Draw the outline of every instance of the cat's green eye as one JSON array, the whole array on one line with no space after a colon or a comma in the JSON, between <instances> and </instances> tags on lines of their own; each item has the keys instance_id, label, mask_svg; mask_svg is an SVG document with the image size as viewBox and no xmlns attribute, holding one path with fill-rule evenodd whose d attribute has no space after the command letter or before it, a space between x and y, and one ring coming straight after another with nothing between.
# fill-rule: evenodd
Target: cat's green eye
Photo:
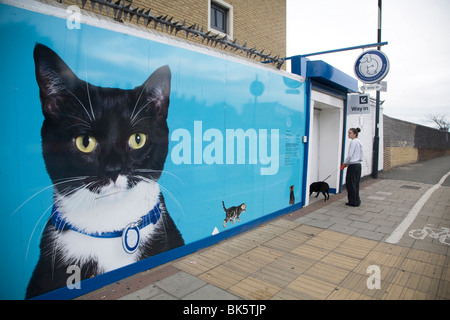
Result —
<instances>
[{"instance_id":1,"label":"cat's green eye","mask_svg":"<svg viewBox=\"0 0 450 320\"><path fill-rule=\"evenodd\" d=\"M79 150L84 153L89 153L93 151L94 151L95 147L96 147L97 143L96 139L92 136L86 135L79 135L75 140L75 144L78 149Z\"/></svg>"},{"instance_id":2,"label":"cat's green eye","mask_svg":"<svg viewBox=\"0 0 450 320\"><path fill-rule=\"evenodd\" d=\"M145 144L147 139L147 137L145 134L141 133L134 133L136 134L132 134L129 139L129 146L133 149L138 149L142 148Z\"/></svg>"}]
</instances>

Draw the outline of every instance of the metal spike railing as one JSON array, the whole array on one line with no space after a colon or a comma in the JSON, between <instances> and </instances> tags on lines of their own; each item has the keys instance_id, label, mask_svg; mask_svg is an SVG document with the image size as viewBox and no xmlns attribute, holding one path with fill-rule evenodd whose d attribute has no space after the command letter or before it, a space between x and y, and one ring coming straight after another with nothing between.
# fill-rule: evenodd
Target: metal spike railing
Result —
<instances>
[{"instance_id":1,"label":"metal spike railing","mask_svg":"<svg viewBox=\"0 0 450 320\"><path fill-rule=\"evenodd\" d=\"M160 27L162 31L177 35L180 31L185 33L186 38L190 37L195 38L200 37L203 44L206 40L206 45L217 47L218 46L222 49L228 49L234 52L240 51L241 54L245 53L248 58L253 59L259 57L261 62L266 63L270 63L276 66L279 70L286 60L278 55L274 56L270 53L265 55L264 50L258 51L255 47L251 48L247 47L247 42L242 45L236 40L230 41L227 36L221 36L210 31L204 32L204 29L197 24L190 25L186 25L186 19L182 22L177 21L167 15L155 16L151 13L151 9L139 8L132 8L130 0L118 0L113 3L113 0L76 0L77 5L81 4L83 9L88 1L89 1L93 11L97 6L100 14L105 7L108 15L112 7L114 19L118 21L127 20L131 22L135 16L137 25L142 20L145 26L153 25L154 30Z\"/></svg>"}]
</instances>

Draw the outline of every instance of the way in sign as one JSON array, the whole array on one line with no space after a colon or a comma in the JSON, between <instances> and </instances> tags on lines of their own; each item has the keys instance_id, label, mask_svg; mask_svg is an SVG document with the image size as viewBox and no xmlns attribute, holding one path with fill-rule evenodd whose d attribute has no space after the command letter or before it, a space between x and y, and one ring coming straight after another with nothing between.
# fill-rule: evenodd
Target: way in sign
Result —
<instances>
[{"instance_id":1,"label":"way in sign","mask_svg":"<svg viewBox=\"0 0 450 320\"><path fill-rule=\"evenodd\" d=\"M360 112L369 111L369 107L367 106L362 107L360 106L352 106L350 107L352 112Z\"/></svg>"}]
</instances>

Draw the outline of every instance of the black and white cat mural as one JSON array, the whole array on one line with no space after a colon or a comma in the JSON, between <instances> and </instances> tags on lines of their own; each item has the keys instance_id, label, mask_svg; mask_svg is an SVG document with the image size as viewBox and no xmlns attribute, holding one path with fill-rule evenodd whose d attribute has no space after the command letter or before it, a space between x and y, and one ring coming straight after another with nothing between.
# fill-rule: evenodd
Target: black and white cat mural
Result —
<instances>
[{"instance_id":1,"label":"black and white cat mural","mask_svg":"<svg viewBox=\"0 0 450 320\"><path fill-rule=\"evenodd\" d=\"M169 105L171 74L167 66L160 67L140 86L132 90L126 90L98 87L79 79L54 51L38 43L34 50L34 58L44 121L41 129L43 155L47 171L54 185L54 203L51 216L45 228L40 245L40 257L27 289L28 298L65 286L69 266L74 265L81 269L82 280L129 264L185 244L183 238L166 209L163 196L158 184L168 152L168 129L166 121Z\"/></svg>"},{"instance_id":2,"label":"black and white cat mural","mask_svg":"<svg viewBox=\"0 0 450 320\"><path fill-rule=\"evenodd\" d=\"M304 80L291 74L211 49L189 46L183 42L122 24L84 16L79 28L67 28L67 11L38 2L26 10L27 3L10 1L11 5L0 3L0 31L5 45L0 52L0 91L2 98L0 129L3 138L0 162L0 200L2 204L0 242L0 272L3 276L0 299L47 298L72 298L130 275L146 270L253 227L283 211L291 204L290 210L300 207L304 191L305 145L301 138L306 135L306 98Z\"/></svg>"}]
</instances>

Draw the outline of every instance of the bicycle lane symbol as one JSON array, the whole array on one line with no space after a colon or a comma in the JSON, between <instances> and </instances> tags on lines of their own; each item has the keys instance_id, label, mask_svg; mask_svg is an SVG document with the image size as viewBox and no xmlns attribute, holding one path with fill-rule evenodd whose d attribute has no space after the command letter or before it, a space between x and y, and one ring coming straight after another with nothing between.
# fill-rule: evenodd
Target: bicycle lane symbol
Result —
<instances>
[{"instance_id":1,"label":"bicycle lane symbol","mask_svg":"<svg viewBox=\"0 0 450 320\"><path fill-rule=\"evenodd\" d=\"M434 239L438 239L442 244L449 245L450 247L450 228L444 228L446 227L439 228L435 227L434 228L432 224L426 224L422 229L418 229L410 230L409 232L409 236L415 239L421 240L426 238L428 236Z\"/></svg>"}]
</instances>

